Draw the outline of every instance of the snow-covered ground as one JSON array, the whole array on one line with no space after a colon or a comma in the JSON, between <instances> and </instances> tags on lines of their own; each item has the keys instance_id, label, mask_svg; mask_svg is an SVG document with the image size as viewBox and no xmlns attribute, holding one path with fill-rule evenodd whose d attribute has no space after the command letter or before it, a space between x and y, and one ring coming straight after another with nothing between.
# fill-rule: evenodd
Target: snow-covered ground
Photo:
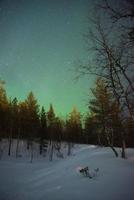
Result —
<instances>
[{"instance_id":1,"label":"snow-covered ground","mask_svg":"<svg viewBox=\"0 0 134 200\"><path fill-rule=\"evenodd\" d=\"M0 161L0 200L83 200L134 200L134 149L127 149L128 160L124 160L120 158L115 158L110 148L102 148L93 146L81 145L77 145L73 151L73 155L64 159L55 159L51 162L47 159L43 157L39 159L35 158L32 163L30 163L28 157L21 157L17 159L12 155L9 159L3 155L2 159ZM77 169L81 166L88 166L92 170L95 168L99 168L99 172L97 177L90 179L81 175Z\"/></svg>"}]
</instances>

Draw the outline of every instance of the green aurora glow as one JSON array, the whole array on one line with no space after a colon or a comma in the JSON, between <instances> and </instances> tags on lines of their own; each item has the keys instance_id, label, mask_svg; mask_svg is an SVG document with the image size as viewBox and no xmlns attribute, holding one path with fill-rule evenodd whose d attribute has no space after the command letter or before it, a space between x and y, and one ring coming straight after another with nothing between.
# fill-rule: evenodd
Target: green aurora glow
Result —
<instances>
[{"instance_id":1,"label":"green aurora glow","mask_svg":"<svg viewBox=\"0 0 134 200\"><path fill-rule=\"evenodd\" d=\"M0 2L0 73L0 78L6 81L6 88L8 96L14 97L16 96L19 100L23 100L27 97L28 92L32 90L38 100L39 104L44 106L46 110L47 110L50 103L52 103L57 114L65 116L72 108L75 105L81 113L87 111L87 107L89 88L92 87L92 80L82 79L77 82L74 81L75 74L70 70L73 66L74 61L78 59L85 60L87 55L85 42L83 38L83 34L86 33L88 26L87 22L88 8L92 1L84 0L18 0L4 0Z\"/></svg>"}]
</instances>

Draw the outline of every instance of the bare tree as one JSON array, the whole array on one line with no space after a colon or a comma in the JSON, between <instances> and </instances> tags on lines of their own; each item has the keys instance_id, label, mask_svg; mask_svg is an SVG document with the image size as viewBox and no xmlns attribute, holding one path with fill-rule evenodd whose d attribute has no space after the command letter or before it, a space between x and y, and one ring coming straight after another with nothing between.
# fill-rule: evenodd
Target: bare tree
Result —
<instances>
[{"instance_id":1,"label":"bare tree","mask_svg":"<svg viewBox=\"0 0 134 200\"><path fill-rule=\"evenodd\" d=\"M106 80L107 86L112 92L117 102L120 109L120 127L122 127L121 139L122 141L122 157L124 158L126 157L125 152L125 146L126 130L124 125L124 121L128 118L131 118L132 122L134 119L134 112L132 102L134 98L134 77L132 72L134 72L134 55L133 57L134 49L134 45L130 45L128 37L124 37L123 29L115 25L116 21L106 21L104 17L109 16L110 20L116 19L117 21L123 18L129 18L131 13L131 19L134 14L132 11L134 11L133 6L131 9L127 8L126 10L130 14L123 14L123 9L118 11L118 7L115 9L111 6L107 0L105 0L103 4L99 5L103 10L104 8L107 12L103 17L102 13L98 16L94 17L90 22L89 31L87 35L87 39L89 42L89 46L88 50L94 57L90 63L85 65L79 65L79 73L82 75L87 74L91 74L102 77ZM133 1L126 1L126 3L133 5Z\"/></svg>"}]
</instances>

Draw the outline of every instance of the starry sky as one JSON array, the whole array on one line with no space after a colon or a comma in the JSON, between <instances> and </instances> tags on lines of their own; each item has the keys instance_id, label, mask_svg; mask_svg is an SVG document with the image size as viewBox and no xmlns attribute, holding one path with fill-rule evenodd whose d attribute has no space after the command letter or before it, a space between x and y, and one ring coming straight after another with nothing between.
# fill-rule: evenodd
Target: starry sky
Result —
<instances>
[{"instance_id":1,"label":"starry sky","mask_svg":"<svg viewBox=\"0 0 134 200\"><path fill-rule=\"evenodd\" d=\"M85 78L75 81L75 74L72 69L76 60L79 59L83 61L87 59L87 50L83 36L86 32L88 27L87 21L88 11L93 1L91 0L0 0L0 78L6 82L6 88L8 96L12 98L16 96L20 100L24 100L29 92L33 91L40 105L43 105L47 111L50 103L52 103L57 114L63 116L70 112L75 105L81 113L88 111L87 107L89 88L92 87L92 77L87 79Z\"/></svg>"}]
</instances>

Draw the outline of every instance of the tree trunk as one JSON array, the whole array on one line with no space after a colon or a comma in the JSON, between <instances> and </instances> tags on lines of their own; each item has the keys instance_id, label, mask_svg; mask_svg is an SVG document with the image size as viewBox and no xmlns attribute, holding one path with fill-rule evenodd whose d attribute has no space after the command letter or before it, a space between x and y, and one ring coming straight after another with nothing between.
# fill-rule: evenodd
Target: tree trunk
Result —
<instances>
[{"instance_id":1,"label":"tree trunk","mask_svg":"<svg viewBox=\"0 0 134 200\"><path fill-rule=\"evenodd\" d=\"M0 160L1 160L3 152L3 150L1 146L3 145L1 145L2 143L2 139L0 139Z\"/></svg>"},{"instance_id":2,"label":"tree trunk","mask_svg":"<svg viewBox=\"0 0 134 200\"><path fill-rule=\"evenodd\" d=\"M27 150L31 149L30 148L30 139L28 137L27 142Z\"/></svg>"},{"instance_id":3,"label":"tree trunk","mask_svg":"<svg viewBox=\"0 0 134 200\"><path fill-rule=\"evenodd\" d=\"M30 161L32 164L33 160L33 142L31 140L31 159Z\"/></svg>"},{"instance_id":4,"label":"tree trunk","mask_svg":"<svg viewBox=\"0 0 134 200\"><path fill-rule=\"evenodd\" d=\"M118 153L114 147L112 146L109 147L113 150L113 151L116 157L118 157Z\"/></svg>"},{"instance_id":5,"label":"tree trunk","mask_svg":"<svg viewBox=\"0 0 134 200\"><path fill-rule=\"evenodd\" d=\"M39 152L41 156L42 154L42 152L43 148L41 142L39 145Z\"/></svg>"},{"instance_id":6,"label":"tree trunk","mask_svg":"<svg viewBox=\"0 0 134 200\"><path fill-rule=\"evenodd\" d=\"M18 153L19 145L20 131L20 127L18 130L18 135L16 148L16 159L18 157Z\"/></svg>"},{"instance_id":7,"label":"tree trunk","mask_svg":"<svg viewBox=\"0 0 134 200\"><path fill-rule=\"evenodd\" d=\"M71 148L72 146L71 142L68 142L68 151L67 155L70 156L71 154Z\"/></svg>"},{"instance_id":8,"label":"tree trunk","mask_svg":"<svg viewBox=\"0 0 134 200\"><path fill-rule=\"evenodd\" d=\"M125 159L126 157L126 152L125 151L126 147L126 143L124 138L122 141L122 148L121 157Z\"/></svg>"},{"instance_id":9,"label":"tree trunk","mask_svg":"<svg viewBox=\"0 0 134 200\"><path fill-rule=\"evenodd\" d=\"M108 145L112 150L114 153L116 157L118 157L118 153L114 147L111 141L110 140L108 133L106 133L106 137Z\"/></svg>"},{"instance_id":10,"label":"tree trunk","mask_svg":"<svg viewBox=\"0 0 134 200\"><path fill-rule=\"evenodd\" d=\"M11 153L11 149L12 139L12 125L10 129L9 142L8 154L10 157Z\"/></svg>"},{"instance_id":11,"label":"tree trunk","mask_svg":"<svg viewBox=\"0 0 134 200\"><path fill-rule=\"evenodd\" d=\"M51 142L51 146L49 159L51 162L53 158L53 153L54 147L53 142Z\"/></svg>"},{"instance_id":12,"label":"tree trunk","mask_svg":"<svg viewBox=\"0 0 134 200\"><path fill-rule=\"evenodd\" d=\"M98 144L100 146L102 146L100 137L100 133L97 134Z\"/></svg>"}]
</instances>

